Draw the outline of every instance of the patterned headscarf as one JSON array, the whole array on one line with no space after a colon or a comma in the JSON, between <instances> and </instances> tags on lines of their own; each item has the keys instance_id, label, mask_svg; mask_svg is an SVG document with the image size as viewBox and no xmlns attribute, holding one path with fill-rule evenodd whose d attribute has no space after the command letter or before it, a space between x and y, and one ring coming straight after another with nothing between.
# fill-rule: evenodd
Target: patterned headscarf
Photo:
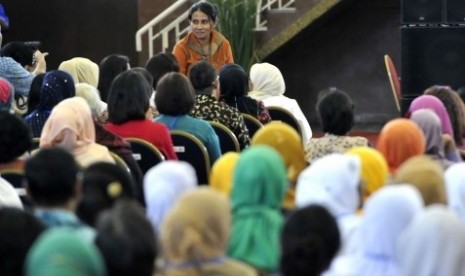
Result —
<instances>
[{"instance_id":1,"label":"patterned headscarf","mask_svg":"<svg viewBox=\"0 0 465 276\"><path fill-rule=\"evenodd\" d=\"M279 262L280 250L279 238L283 222L280 206L288 186L284 162L277 151L267 146L257 145L242 152L235 169L233 179L233 189L231 195L233 214L233 228L228 250L229 256L247 263L255 267L271 272L276 271Z\"/></svg>"},{"instance_id":2,"label":"patterned headscarf","mask_svg":"<svg viewBox=\"0 0 465 276\"><path fill-rule=\"evenodd\" d=\"M271 64L267 63L257 63L251 66L250 73L250 78L253 85L253 91L249 92L249 95L253 98L258 100L262 100L267 98L271 96L275 96L284 95L286 87L285 84L284 79L279 69L275 66Z\"/></svg>"},{"instance_id":3,"label":"patterned headscarf","mask_svg":"<svg viewBox=\"0 0 465 276\"><path fill-rule=\"evenodd\" d=\"M398 118L390 121L384 125L380 133L377 143L377 148L383 155L388 163L391 174L394 174L398 167L409 158L413 156L423 154L425 151L425 141L423 133L417 124L410 120L402 118Z\"/></svg>"},{"instance_id":4,"label":"patterned headscarf","mask_svg":"<svg viewBox=\"0 0 465 276\"><path fill-rule=\"evenodd\" d=\"M147 215L152 224L155 229L159 229L166 215L171 209L180 197L186 192L197 187L197 179L196 172L190 164L183 161L168 160L161 163L152 168L145 174L144 181L144 194L145 198Z\"/></svg>"},{"instance_id":5,"label":"patterned headscarf","mask_svg":"<svg viewBox=\"0 0 465 276\"><path fill-rule=\"evenodd\" d=\"M56 105L63 100L75 96L75 84L71 76L67 73L63 71L58 70L54 70L45 74L40 93L40 98L38 106L39 110L49 111Z\"/></svg>"},{"instance_id":6,"label":"patterned headscarf","mask_svg":"<svg viewBox=\"0 0 465 276\"><path fill-rule=\"evenodd\" d=\"M75 84L82 83L86 83L91 85L96 88L98 84L99 72L99 67L97 64L86 58L80 57L75 57L75 58L65 61L61 63L58 69L66 72L70 74L73 78Z\"/></svg>"}]
</instances>

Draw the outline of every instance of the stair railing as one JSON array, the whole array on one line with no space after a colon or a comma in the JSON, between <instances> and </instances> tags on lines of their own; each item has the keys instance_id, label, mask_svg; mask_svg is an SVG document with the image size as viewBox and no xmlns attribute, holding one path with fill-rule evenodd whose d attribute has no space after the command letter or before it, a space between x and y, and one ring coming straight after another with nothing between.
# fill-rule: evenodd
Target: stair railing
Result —
<instances>
[{"instance_id":1,"label":"stair railing","mask_svg":"<svg viewBox=\"0 0 465 276\"><path fill-rule=\"evenodd\" d=\"M257 8L256 25L255 30L260 31L268 30L267 29L267 25L266 14L268 11L277 9L278 10L290 10L294 9L295 5L295 0L259 0L258 3Z\"/></svg>"}]
</instances>

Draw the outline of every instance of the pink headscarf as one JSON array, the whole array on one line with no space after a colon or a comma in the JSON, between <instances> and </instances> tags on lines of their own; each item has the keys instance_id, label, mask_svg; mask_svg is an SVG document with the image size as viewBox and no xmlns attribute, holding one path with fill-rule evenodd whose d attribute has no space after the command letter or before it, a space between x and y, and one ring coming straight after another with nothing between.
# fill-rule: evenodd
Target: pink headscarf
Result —
<instances>
[{"instance_id":1,"label":"pink headscarf","mask_svg":"<svg viewBox=\"0 0 465 276\"><path fill-rule=\"evenodd\" d=\"M95 143L95 131L90 108L85 100L79 97L73 97L64 100L54 107L43 128L40 139L40 147L60 146L75 154L79 154L84 150L86 146Z\"/></svg>"},{"instance_id":2,"label":"pink headscarf","mask_svg":"<svg viewBox=\"0 0 465 276\"><path fill-rule=\"evenodd\" d=\"M441 122L442 128L442 134L448 134L452 137L454 137L452 125L447 111L444 105L439 98L431 95L421 95L413 100L410 106L409 111L409 115L416 111L422 109L430 109L434 111L439 118Z\"/></svg>"}]
</instances>

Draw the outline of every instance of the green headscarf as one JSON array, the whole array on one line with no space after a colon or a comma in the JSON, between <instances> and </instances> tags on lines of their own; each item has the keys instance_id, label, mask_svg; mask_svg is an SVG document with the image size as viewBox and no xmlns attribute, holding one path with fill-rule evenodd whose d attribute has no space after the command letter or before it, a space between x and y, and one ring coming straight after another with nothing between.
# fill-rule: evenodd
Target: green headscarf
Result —
<instances>
[{"instance_id":1,"label":"green headscarf","mask_svg":"<svg viewBox=\"0 0 465 276\"><path fill-rule=\"evenodd\" d=\"M51 228L41 235L31 248L26 259L26 275L57 276L65 275L70 276L97 276L106 275L104 263L99 251L93 244L83 240L74 233L72 229L64 228Z\"/></svg>"},{"instance_id":2,"label":"green headscarf","mask_svg":"<svg viewBox=\"0 0 465 276\"><path fill-rule=\"evenodd\" d=\"M283 223L280 207L286 191L288 184L284 162L278 152L269 146L256 145L246 150L240 156L233 175L233 187L231 197L233 213L233 225L231 238L229 243L228 254L232 257L247 263L259 269L273 272L277 270L280 253L279 239Z\"/></svg>"}]
</instances>

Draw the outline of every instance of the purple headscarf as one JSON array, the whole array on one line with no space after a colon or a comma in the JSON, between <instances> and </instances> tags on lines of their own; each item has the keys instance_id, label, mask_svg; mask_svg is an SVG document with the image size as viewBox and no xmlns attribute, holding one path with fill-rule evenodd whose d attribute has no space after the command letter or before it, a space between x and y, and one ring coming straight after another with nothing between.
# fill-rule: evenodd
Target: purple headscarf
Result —
<instances>
[{"instance_id":1,"label":"purple headscarf","mask_svg":"<svg viewBox=\"0 0 465 276\"><path fill-rule=\"evenodd\" d=\"M439 118L441 122L442 130L442 134L448 134L452 137L454 137L453 130L449 116L447 111L443 103L437 97L430 95L421 95L413 100L411 104L409 109L409 113L411 114L416 111L422 109L431 109Z\"/></svg>"}]
</instances>

